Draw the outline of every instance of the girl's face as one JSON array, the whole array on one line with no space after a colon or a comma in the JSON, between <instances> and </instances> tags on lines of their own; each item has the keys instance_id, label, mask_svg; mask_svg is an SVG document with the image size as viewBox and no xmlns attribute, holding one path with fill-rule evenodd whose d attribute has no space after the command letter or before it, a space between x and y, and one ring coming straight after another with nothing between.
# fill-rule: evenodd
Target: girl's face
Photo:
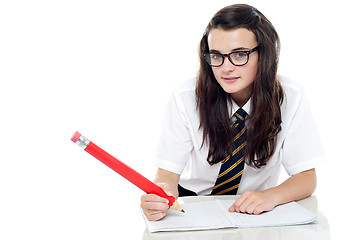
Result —
<instances>
[{"instance_id":1,"label":"girl's face","mask_svg":"<svg viewBox=\"0 0 361 240\"><path fill-rule=\"evenodd\" d=\"M217 81L221 86L225 92L229 93L234 101L241 107L246 103L251 96L253 91L253 82L257 73L258 57L258 52L256 51L249 55L249 60L247 64L242 66L236 66L231 63L227 57L224 58L224 63L218 67L212 67L213 73ZM247 29L243 28L239 28L234 30L212 29L210 32L208 37L209 51L217 53L227 54L236 50L248 51L257 46L257 43L255 35Z\"/></svg>"}]
</instances>

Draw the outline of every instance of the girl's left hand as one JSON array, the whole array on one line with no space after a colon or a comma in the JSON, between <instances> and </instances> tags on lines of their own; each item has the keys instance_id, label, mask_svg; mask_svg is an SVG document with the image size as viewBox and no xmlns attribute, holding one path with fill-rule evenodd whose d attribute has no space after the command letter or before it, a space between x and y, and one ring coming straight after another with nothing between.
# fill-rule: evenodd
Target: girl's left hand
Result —
<instances>
[{"instance_id":1,"label":"girl's left hand","mask_svg":"<svg viewBox=\"0 0 361 240\"><path fill-rule=\"evenodd\" d=\"M228 210L231 212L239 212L258 215L259 214L266 211L271 211L277 204L274 200L272 195L270 192L264 191L246 191L238 198Z\"/></svg>"}]
</instances>

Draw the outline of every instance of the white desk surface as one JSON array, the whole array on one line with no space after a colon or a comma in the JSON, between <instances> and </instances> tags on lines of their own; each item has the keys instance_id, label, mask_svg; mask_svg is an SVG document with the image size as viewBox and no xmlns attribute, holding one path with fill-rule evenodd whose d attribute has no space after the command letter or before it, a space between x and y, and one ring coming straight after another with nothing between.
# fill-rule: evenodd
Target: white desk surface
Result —
<instances>
[{"instance_id":1,"label":"white desk surface","mask_svg":"<svg viewBox=\"0 0 361 240\"><path fill-rule=\"evenodd\" d=\"M155 240L159 239L176 240L191 240L195 239L200 240L204 239L208 240L225 239L229 240L234 239L240 240L242 239L261 240L265 239L270 240L299 240L306 240L310 239L319 240L330 240L330 228L327 220L322 213L318 211L318 205L316 196L313 196L297 202L318 215L318 220L314 223L303 225L283 227L262 228L242 229L227 229L215 230L199 231L177 232L171 232L149 233L145 226L145 228L143 235L143 240ZM209 196L205 197L187 197L179 198L179 203L185 202L204 201L217 198L230 199L235 199L237 196Z\"/></svg>"}]
</instances>

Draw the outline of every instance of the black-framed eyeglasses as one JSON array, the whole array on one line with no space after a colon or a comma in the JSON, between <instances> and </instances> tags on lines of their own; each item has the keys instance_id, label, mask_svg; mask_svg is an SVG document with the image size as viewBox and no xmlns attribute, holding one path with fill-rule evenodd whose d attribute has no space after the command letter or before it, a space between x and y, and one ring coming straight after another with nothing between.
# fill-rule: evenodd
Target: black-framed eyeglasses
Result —
<instances>
[{"instance_id":1,"label":"black-framed eyeglasses","mask_svg":"<svg viewBox=\"0 0 361 240\"><path fill-rule=\"evenodd\" d=\"M213 67L217 67L221 66L224 62L225 57L228 57L229 60L233 65L238 66L242 66L247 64L249 60L249 55L254 52L258 49L258 45L256 47L248 51L234 51L230 53L226 54L217 53L211 52L212 53L206 52L203 53L203 56L208 64Z\"/></svg>"}]
</instances>

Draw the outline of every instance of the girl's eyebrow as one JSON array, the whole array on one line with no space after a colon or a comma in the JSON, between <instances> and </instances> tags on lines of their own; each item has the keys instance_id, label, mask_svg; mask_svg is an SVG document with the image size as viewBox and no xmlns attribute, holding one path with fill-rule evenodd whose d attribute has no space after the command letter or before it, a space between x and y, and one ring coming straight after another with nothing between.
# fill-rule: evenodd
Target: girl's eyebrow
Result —
<instances>
[{"instance_id":1,"label":"girl's eyebrow","mask_svg":"<svg viewBox=\"0 0 361 240\"><path fill-rule=\"evenodd\" d=\"M250 48L240 47L238 48L232 49L231 52L238 51L248 51L249 49ZM208 52L215 53L222 53L219 51L214 49L210 49L210 51Z\"/></svg>"},{"instance_id":2,"label":"girl's eyebrow","mask_svg":"<svg viewBox=\"0 0 361 240\"><path fill-rule=\"evenodd\" d=\"M251 50L249 48L241 47L239 48L234 49L231 51L246 51Z\"/></svg>"}]
</instances>

